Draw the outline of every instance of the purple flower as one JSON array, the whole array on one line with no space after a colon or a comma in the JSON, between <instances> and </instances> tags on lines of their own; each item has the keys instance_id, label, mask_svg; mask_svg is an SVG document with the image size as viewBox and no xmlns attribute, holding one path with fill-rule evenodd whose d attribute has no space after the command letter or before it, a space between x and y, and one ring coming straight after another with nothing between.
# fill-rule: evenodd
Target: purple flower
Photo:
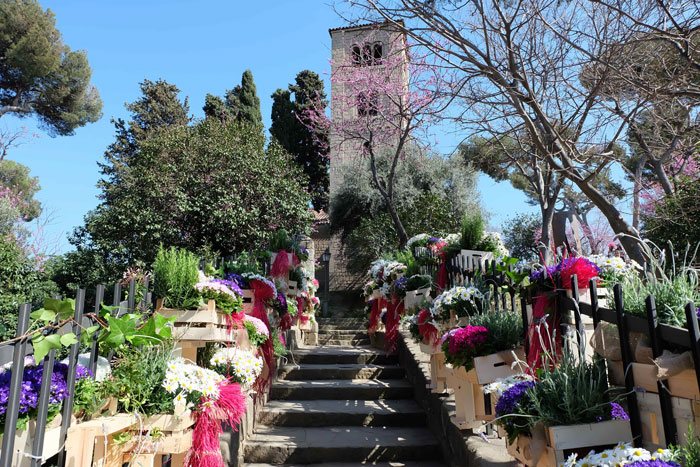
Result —
<instances>
[{"instance_id":1,"label":"purple flower","mask_svg":"<svg viewBox=\"0 0 700 467\"><path fill-rule=\"evenodd\" d=\"M441 239L438 237L437 237L432 236L428 238L428 243L431 244L439 242Z\"/></svg>"},{"instance_id":2,"label":"purple flower","mask_svg":"<svg viewBox=\"0 0 700 467\"><path fill-rule=\"evenodd\" d=\"M395 290L405 290L406 288L406 284L408 280L405 276L403 276L394 281L393 286Z\"/></svg>"},{"instance_id":3,"label":"purple flower","mask_svg":"<svg viewBox=\"0 0 700 467\"><path fill-rule=\"evenodd\" d=\"M213 282L218 283L219 283L226 286L233 292L240 297L244 295L237 281L230 279L214 279Z\"/></svg>"},{"instance_id":4,"label":"purple flower","mask_svg":"<svg viewBox=\"0 0 700 467\"><path fill-rule=\"evenodd\" d=\"M238 274L234 273L231 273L226 276L226 280L232 281L236 283L239 287L239 289L245 289L249 288L249 285L247 280L242 276Z\"/></svg>"},{"instance_id":5,"label":"purple flower","mask_svg":"<svg viewBox=\"0 0 700 467\"><path fill-rule=\"evenodd\" d=\"M610 415L612 420L619 420L628 421L630 420L629 416L621 405L615 402L610 402Z\"/></svg>"},{"instance_id":6,"label":"purple flower","mask_svg":"<svg viewBox=\"0 0 700 467\"><path fill-rule=\"evenodd\" d=\"M523 381L516 384L503 392L496 405L496 415L499 417L511 414L515 412L519 404L523 401L528 389L534 386L536 382L530 381Z\"/></svg>"},{"instance_id":7,"label":"purple flower","mask_svg":"<svg viewBox=\"0 0 700 467\"><path fill-rule=\"evenodd\" d=\"M287 302L285 294L281 292L277 292L277 300L278 310L280 314L280 315L284 314L288 312L287 306Z\"/></svg>"},{"instance_id":8,"label":"purple flower","mask_svg":"<svg viewBox=\"0 0 700 467\"><path fill-rule=\"evenodd\" d=\"M649 460L645 461L636 461L632 463L626 464L629 467L681 467L681 465L675 462L670 461L656 460Z\"/></svg>"}]
</instances>

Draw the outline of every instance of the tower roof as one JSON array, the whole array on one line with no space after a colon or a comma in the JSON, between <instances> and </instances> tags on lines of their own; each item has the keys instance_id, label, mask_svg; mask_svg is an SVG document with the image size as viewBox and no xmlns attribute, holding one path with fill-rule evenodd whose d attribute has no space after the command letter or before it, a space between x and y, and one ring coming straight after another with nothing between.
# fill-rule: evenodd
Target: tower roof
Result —
<instances>
[{"instance_id":1,"label":"tower roof","mask_svg":"<svg viewBox=\"0 0 700 467\"><path fill-rule=\"evenodd\" d=\"M381 22L372 22L360 24L341 27L331 28L329 30L329 34L333 35L331 33L342 30L349 30L364 29L374 27L388 26L392 26L396 24L403 26L404 24L403 20L401 20L394 22L388 20Z\"/></svg>"}]
</instances>

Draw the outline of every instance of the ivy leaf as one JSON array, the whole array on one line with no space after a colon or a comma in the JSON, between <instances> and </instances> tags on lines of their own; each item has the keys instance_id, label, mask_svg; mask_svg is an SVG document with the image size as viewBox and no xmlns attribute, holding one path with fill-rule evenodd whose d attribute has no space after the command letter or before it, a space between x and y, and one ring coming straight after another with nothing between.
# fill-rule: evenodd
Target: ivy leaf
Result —
<instances>
[{"instance_id":1,"label":"ivy leaf","mask_svg":"<svg viewBox=\"0 0 700 467\"><path fill-rule=\"evenodd\" d=\"M60 336L54 334L46 336L39 334L32 339L32 344L34 352L34 360L37 365L45 358L52 349L60 349L61 347Z\"/></svg>"},{"instance_id":2,"label":"ivy leaf","mask_svg":"<svg viewBox=\"0 0 700 467\"><path fill-rule=\"evenodd\" d=\"M61 300L50 298L44 299L44 308L55 312L57 316L61 319L67 319L73 316L75 309L75 300L71 299Z\"/></svg>"},{"instance_id":3,"label":"ivy leaf","mask_svg":"<svg viewBox=\"0 0 700 467\"><path fill-rule=\"evenodd\" d=\"M71 345L76 344L78 341L75 334L71 332L72 333L67 333L60 336L60 343L63 347L67 347Z\"/></svg>"},{"instance_id":4,"label":"ivy leaf","mask_svg":"<svg viewBox=\"0 0 700 467\"><path fill-rule=\"evenodd\" d=\"M30 314L31 318L37 321L48 322L53 322L56 318L57 315L56 312L45 308L40 309L35 311Z\"/></svg>"},{"instance_id":5,"label":"ivy leaf","mask_svg":"<svg viewBox=\"0 0 700 467\"><path fill-rule=\"evenodd\" d=\"M101 341L105 342L110 347L114 349L124 344L127 340L131 340L135 332L136 325L132 315L127 315L118 318L108 314L105 318L107 320L109 327L101 334Z\"/></svg>"}]
</instances>

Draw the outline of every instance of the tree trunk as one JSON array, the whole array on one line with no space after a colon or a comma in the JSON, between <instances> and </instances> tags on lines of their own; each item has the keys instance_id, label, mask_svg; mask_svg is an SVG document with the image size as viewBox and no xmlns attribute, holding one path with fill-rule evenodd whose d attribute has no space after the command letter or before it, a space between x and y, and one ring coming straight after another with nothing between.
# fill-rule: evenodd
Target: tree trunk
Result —
<instances>
[{"instance_id":1,"label":"tree trunk","mask_svg":"<svg viewBox=\"0 0 700 467\"><path fill-rule=\"evenodd\" d=\"M546 203L540 206L541 212L542 226L541 243L539 247L541 258L545 263L549 263L552 258L551 240L552 238L552 224L554 213L555 203Z\"/></svg>"},{"instance_id":2,"label":"tree trunk","mask_svg":"<svg viewBox=\"0 0 700 467\"><path fill-rule=\"evenodd\" d=\"M387 209L393 222L395 229L399 239L399 248L403 249L408 241L408 237L402 222L393 204L390 200L386 200L387 204Z\"/></svg>"},{"instance_id":3,"label":"tree trunk","mask_svg":"<svg viewBox=\"0 0 700 467\"><path fill-rule=\"evenodd\" d=\"M601 211L608 221L611 227L617 236L621 244L630 258L641 264L645 262L637 232L625 221L620 212L601 192L584 180L577 178L571 178L581 190L596 206Z\"/></svg>"},{"instance_id":4,"label":"tree trunk","mask_svg":"<svg viewBox=\"0 0 700 467\"><path fill-rule=\"evenodd\" d=\"M552 218L552 236L555 247L559 246L564 245L567 240L566 230L567 222L570 218L571 212L567 210L561 211L555 211Z\"/></svg>"},{"instance_id":5,"label":"tree trunk","mask_svg":"<svg viewBox=\"0 0 700 467\"><path fill-rule=\"evenodd\" d=\"M673 187L664 167L662 162L657 159L652 159L652 165L655 174L666 195L673 195L674 191Z\"/></svg>"}]
</instances>

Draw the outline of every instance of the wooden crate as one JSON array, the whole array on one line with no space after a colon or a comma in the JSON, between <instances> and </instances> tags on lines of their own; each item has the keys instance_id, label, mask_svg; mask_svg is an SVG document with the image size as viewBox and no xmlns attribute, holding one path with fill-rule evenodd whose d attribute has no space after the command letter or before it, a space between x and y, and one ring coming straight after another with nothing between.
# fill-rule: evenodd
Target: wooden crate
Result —
<instances>
[{"instance_id":1,"label":"wooden crate","mask_svg":"<svg viewBox=\"0 0 700 467\"><path fill-rule=\"evenodd\" d=\"M430 288L426 288L407 292L404 301L404 306L406 310L410 310L418 307L425 301L430 301Z\"/></svg>"},{"instance_id":2,"label":"wooden crate","mask_svg":"<svg viewBox=\"0 0 700 467\"><path fill-rule=\"evenodd\" d=\"M194 421L190 411L180 410L180 415L159 415L142 419L134 415L121 414L95 419L69 428L66 444L67 467L120 467L126 462L130 462L132 466L154 467L162 465L162 458L166 455L172 455L171 466L180 467L184 464L185 455L192 445L192 428ZM126 433L132 434L133 438L124 442L117 442L116 438ZM144 436L157 429L158 437Z\"/></svg>"},{"instance_id":3,"label":"wooden crate","mask_svg":"<svg viewBox=\"0 0 700 467\"><path fill-rule=\"evenodd\" d=\"M447 384L446 376L447 378L445 363L445 354L440 350L440 351L430 354L430 380L431 386L430 388L433 393L443 393L447 388Z\"/></svg>"},{"instance_id":4,"label":"wooden crate","mask_svg":"<svg viewBox=\"0 0 700 467\"><path fill-rule=\"evenodd\" d=\"M452 420L459 429L472 429L477 428L483 424L483 421L489 418L485 412L484 395L481 387L477 382L475 370L466 371L463 367L457 367L447 364L445 370L447 387L454 391L455 405L455 415Z\"/></svg>"},{"instance_id":5,"label":"wooden crate","mask_svg":"<svg viewBox=\"0 0 700 467\"><path fill-rule=\"evenodd\" d=\"M695 371L691 369L687 369L667 379L667 388L672 396L688 399L700 400L700 389L699 391ZM650 364L632 363L632 368L635 386L643 388L648 392L654 393L658 393L657 378L656 380L657 370L656 365Z\"/></svg>"},{"instance_id":6,"label":"wooden crate","mask_svg":"<svg viewBox=\"0 0 700 467\"><path fill-rule=\"evenodd\" d=\"M598 451L613 447L620 442L632 442L632 436L629 421L613 420L598 423L549 427L544 429L545 446L540 449L540 454L538 458L536 445L529 436L520 436L512 443L508 443L507 449L510 454L520 462L529 467L555 467L563 464L571 453L578 453L580 457L586 455L590 450Z\"/></svg>"},{"instance_id":7,"label":"wooden crate","mask_svg":"<svg viewBox=\"0 0 700 467\"><path fill-rule=\"evenodd\" d=\"M637 393L637 398L642 424L642 436L645 448L653 451L658 448L666 448L668 444L665 436L659 398L658 394L648 393ZM675 397L671 397L672 410L677 432L677 439L680 444L685 444L687 435L690 427L696 434L700 429L700 401Z\"/></svg>"},{"instance_id":8,"label":"wooden crate","mask_svg":"<svg viewBox=\"0 0 700 467\"><path fill-rule=\"evenodd\" d=\"M459 255L460 257L460 261L465 265L466 269L470 271L478 267L474 265L481 265L482 272L486 267L486 262L494 259L494 256L492 252L473 250L461 250Z\"/></svg>"},{"instance_id":9,"label":"wooden crate","mask_svg":"<svg viewBox=\"0 0 700 467\"><path fill-rule=\"evenodd\" d=\"M504 351L481 357L474 358L474 368L479 385L484 385L489 384L499 379L514 375L523 372L518 368L512 368L512 364L517 360L523 361L525 358L524 350L522 347L509 351Z\"/></svg>"}]
</instances>

